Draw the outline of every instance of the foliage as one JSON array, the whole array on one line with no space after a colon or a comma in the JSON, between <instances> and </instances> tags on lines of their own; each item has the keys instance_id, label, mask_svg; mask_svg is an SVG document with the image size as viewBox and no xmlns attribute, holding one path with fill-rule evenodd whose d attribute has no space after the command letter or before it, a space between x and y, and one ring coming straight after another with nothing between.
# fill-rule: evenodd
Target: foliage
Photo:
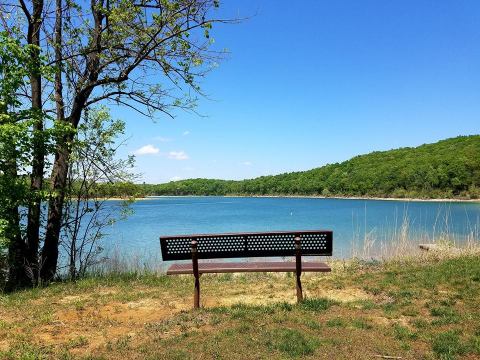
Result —
<instances>
[{"instance_id":1,"label":"foliage","mask_svg":"<svg viewBox=\"0 0 480 360\"><path fill-rule=\"evenodd\" d=\"M29 285L28 277L35 285L40 277L43 283L51 281L56 274L59 256L60 233L69 220L63 218L73 193L83 200L93 194L98 195L102 187L96 185L85 187L84 181L72 180L75 161L85 162L74 153L76 131L83 132L82 121L86 112L97 104L108 102L127 107L147 116L160 113L172 116L175 109L193 110L197 96L201 94L200 81L224 55L225 51L215 49L211 31L213 24L235 22L215 17L218 0L144 0L135 2L122 0L94 0L90 1L60 0L52 2L5 0L0 5L2 13L0 26L5 30L1 37L2 66L0 150L2 154L1 185L2 213L0 219L7 217L0 228L0 237L6 234L15 240L1 241L9 244L10 270L9 278L12 288ZM111 166L113 159L109 151L100 151L88 160L98 163L100 156ZM130 178L112 176L115 182L123 184L130 196ZM52 175L44 182L47 170ZM112 125L111 131L118 131L118 127ZM87 184L104 182L97 179ZM41 205L47 199L48 206ZM105 185L106 194L110 186Z\"/></svg>"},{"instance_id":2,"label":"foliage","mask_svg":"<svg viewBox=\"0 0 480 360\"><path fill-rule=\"evenodd\" d=\"M53 69L45 64L45 57L40 57L40 64L31 57L32 51L39 49L33 45L23 44L11 34L17 34L14 28L10 33L0 32L0 174L0 265L5 266L7 262L3 260L9 247L9 267L26 268L30 281L35 282L32 270L36 265L25 260L26 238L26 228L24 219L27 215L29 205L40 203L48 198L50 193L47 189L41 189L35 190L31 188L29 174L31 170L35 145L39 143L45 150L46 159L53 154L55 149L54 144L56 139L71 131L70 127L65 124L57 124L41 132L35 130L34 124L46 122L49 118L45 112L38 109L34 110L25 100L29 96L22 95L29 82L29 75L33 73L40 73L48 79L52 73Z\"/></svg>"},{"instance_id":3,"label":"foliage","mask_svg":"<svg viewBox=\"0 0 480 360\"><path fill-rule=\"evenodd\" d=\"M32 124L39 119L43 121L45 114L23 106L22 99L19 95L22 89L28 82L28 75L33 72L41 72L48 76L47 68L40 64L40 70L31 57L31 52L34 47L30 45L23 45L8 33L0 31L0 173L0 282L2 286L5 278L7 263L16 263L17 268L26 266L22 261L20 265L16 259L23 257L24 247L23 243L24 229L20 220L23 207L30 203L39 201L47 195L43 192L31 191L25 176L28 172L31 162L35 134L32 130ZM52 138L52 132L46 132L40 139L47 147ZM9 252L8 261L7 257L7 248Z\"/></svg>"},{"instance_id":4,"label":"foliage","mask_svg":"<svg viewBox=\"0 0 480 360\"><path fill-rule=\"evenodd\" d=\"M129 213L129 201L122 202L117 212L104 205L109 196L97 197L98 187L104 184L119 181L131 181L135 178L130 172L135 160L130 155L127 159L118 158L118 150L122 143L117 140L124 132L125 125L123 121L112 119L106 107L87 111L72 144L71 163L69 174L67 190L67 199L64 206L63 222L61 237L61 245L67 256L67 262L69 277L73 280L83 276L90 267L102 260L100 256L103 249L101 242L106 228L125 216Z\"/></svg>"},{"instance_id":5,"label":"foliage","mask_svg":"<svg viewBox=\"0 0 480 360\"><path fill-rule=\"evenodd\" d=\"M19 169L23 170L28 166L31 142L29 131L28 114L20 108L21 102L16 94L21 87L25 85L28 73L29 55L29 47L23 46L3 31L0 35L0 161L0 220L4 224L0 229L0 243L5 245L8 241L3 230L7 229L10 222L10 209L23 204L26 196L25 182L17 174Z\"/></svg>"},{"instance_id":6,"label":"foliage","mask_svg":"<svg viewBox=\"0 0 480 360\"><path fill-rule=\"evenodd\" d=\"M299 195L342 196L419 198L480 198L480 135L462 136L420 146L416 148L402 148L394 150L372 153L355 157L348 161L328 165L308 171L287 173L274 176L264 176L254 179L239 181L230 181L210 179L194 179L171 182L166 184L138 186L147 195Z\"/></svg>"}]
</instances>

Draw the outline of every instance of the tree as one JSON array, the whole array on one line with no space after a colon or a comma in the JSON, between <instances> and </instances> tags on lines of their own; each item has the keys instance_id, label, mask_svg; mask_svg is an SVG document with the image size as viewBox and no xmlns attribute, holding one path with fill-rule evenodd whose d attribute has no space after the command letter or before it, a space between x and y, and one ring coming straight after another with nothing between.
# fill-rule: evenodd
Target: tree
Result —
<instances>
[{"instance_id":1,"label":"tree","mask_svg":"<svg viewBox=\"0 0 480 360\"><path fill-rule=\"evenodd\" d=\"M41 53L47 57L47 63L55 68L55 78L51 81L36 71L30 75L30 89L25 89L25 98L38 113L55 113L55 123L61 128L70 130L57 137L55 156L51 173L47 225L41 256L37 260L40 228L39 200L34 198L28 205L28 260L39 264L42 281L49 281L56 273L59 251L59 243L70 163L71 145L85 109L101 102L109 102L131 108L146 116L159 112L172 116L174 109L192 110L197 96L201 93L198 81L215 65L224 52L213 51L210 31L214 23L236 22L213 17L212 11L219 6L217 0L91 0L88 5L83 2L57 0L53 3L37 0L16 2L12 0L2 4L2 24L7 31L16 26L24 31L21 40L36 46L31 53L32 60L37 63ZM34 117L33 129L35 138L30 177L31 189L35 192L41 192L46 153L40 138L46 124ZM8 13L14 14L9 19L3 15Z\"/></svg>"},{"instance_id":2,"label":"tree","mask_svg":"<svg viewBox=\"0 0 480 360\"><path fill-rule=\"evenodd\" d=\"M480 179L480 134L449 139L415 148L401 149L373 153L356 157L341 163L326 165L320 168L302 172L296 172L239 181L227 181L207 179L191 179L144 187L149 194L154 195L194 194L199 195L230 194L261 194L282 195L293 194L302 195L345 196L422 197L462 197L477 198Z\"/></svg>"},{"instance_id":3,"label":"tree","mask_svg":"<svg viewBox=\"0 0 480 360\"><path fill-rule=\"evenodd\" d=\"M26 176L32 163L33 155L35 151L35 143L39 141L36 126L39 120L43 121L45 115L34 108L24 106L18 93L21 88L27 84L32 73L42 73L48 76L48 70L31 55L36 52L36 46L31 44L23 45L8 33L2 31L0 38L0 151L2 155L0 159L0 253L8 246L9 252L8 260L10 284L23 285L36 281L36 263L32 263L29 254L29 243L24 240L28 235L29 223L26 230L22 225L20 219L24 214L23 210L36 201L40 202L45 193L32 188ZM53 130L41 134L42 147L46 150L52 138Z\"/></svg>"},{"instance_id":4,"label":"tree","mask_svg":"<svg viewBox=\"0 0 480 360\"><path fill-rule=\"evenodd\" d=\"M22 240L19 217L19 207L25 202L24 189L24 184L18 176L18 165L24 164L25 157L21 157L22 150L26 151L25 144L28 137L27 131L22 120L22 112L18 109L20 105L16 93L25 80L28 61L28 54L27 49L14 40L9 38L8 34L0 33L0 151L2 155L0 159L0 250L3 258L6 248L9 253L8 260L10 272L10 277L19 283L25 283L27 280L26 276L21 277L25 272L19 268L25 251Z\"/></svg>"}]
</instances>

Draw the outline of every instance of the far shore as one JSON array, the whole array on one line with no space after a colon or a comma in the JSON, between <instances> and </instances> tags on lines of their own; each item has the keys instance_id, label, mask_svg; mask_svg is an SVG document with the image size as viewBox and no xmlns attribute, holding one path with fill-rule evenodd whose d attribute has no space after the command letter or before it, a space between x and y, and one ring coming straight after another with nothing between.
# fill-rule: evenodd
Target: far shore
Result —
<instances>
[{"instance_id":1,"label":"far shore","mask_svg":"<svg viewBox=\"0 0 480 360\"><path fill-rule=\"evenodd\" d=\"M134 198L133 200L152 200L156 198L177 197L210 197L241 198L301 198L324 199L351 200L362 200L385 201L414 202L435 202L476 203L480 203L480 199L439 198L432 199L414 198L401 198L365 197L348 197L332 196L328 197L317 195L160 195L156 196L150 196ZM127 198L109 198L108 200L130 200Z\"/></svg>"}]
</instances>

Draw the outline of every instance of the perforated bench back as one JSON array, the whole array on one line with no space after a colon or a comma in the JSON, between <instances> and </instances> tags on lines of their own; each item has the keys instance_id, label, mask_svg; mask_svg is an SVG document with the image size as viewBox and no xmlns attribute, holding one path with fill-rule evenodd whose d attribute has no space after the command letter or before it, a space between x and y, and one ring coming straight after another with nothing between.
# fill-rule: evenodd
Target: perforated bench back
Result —
<instances>
[{"instance_id":1,"label":"perforated bench back","mask_svg":"<svg viewBox=\"0 0 480 360\"><path fill-rule=\"evenodd\" d=\"M198 243L198 259L225 258L270 257L283 256L295 256L295 244L294 240L298 235L301 239L301 251L302 255L309 256L315 255L322 256L332 256L332 249L333 235L332 231L316 231L309 230L307 231L251 233L210 234L196 235L174 236L164 236L160 237L162 255L163 261L176 260L186 260L192 258L191 251L191 241L195 239Z\"/></svg>"}]
</instances>

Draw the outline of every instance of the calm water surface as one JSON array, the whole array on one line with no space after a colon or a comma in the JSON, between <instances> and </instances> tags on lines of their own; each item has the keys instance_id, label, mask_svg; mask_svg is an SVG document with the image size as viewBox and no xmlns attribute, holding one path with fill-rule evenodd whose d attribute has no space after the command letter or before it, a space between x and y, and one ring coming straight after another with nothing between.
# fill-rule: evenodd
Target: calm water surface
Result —
<instances>
[{"instance_id":1,"label":"calm water surface","mask_svg":"<svg viewBox=\"0 0 480 360\"><path fill-rule=\"evenodd\" d=\"M113 249L126 257L134 255L139 261L151 261L160 262L159 236L198 233L211 233L288 230L326 229L334 231L334 256L338 258L351 257L353 241L357 247L362 247L362 241L366 236L377 244L388 243L405 223L409 237L424 241L432 241L447 233L461 242L474 231L478 235L480 224L480 203L420 202L299 198L249 198L227 197L160 197L135 202L132 206L133 214L126 219L116 223L109 228L106 243L106 249ZM112 201L108 205L115 209L120 202Z\"/></svg>"}]
</instances>

